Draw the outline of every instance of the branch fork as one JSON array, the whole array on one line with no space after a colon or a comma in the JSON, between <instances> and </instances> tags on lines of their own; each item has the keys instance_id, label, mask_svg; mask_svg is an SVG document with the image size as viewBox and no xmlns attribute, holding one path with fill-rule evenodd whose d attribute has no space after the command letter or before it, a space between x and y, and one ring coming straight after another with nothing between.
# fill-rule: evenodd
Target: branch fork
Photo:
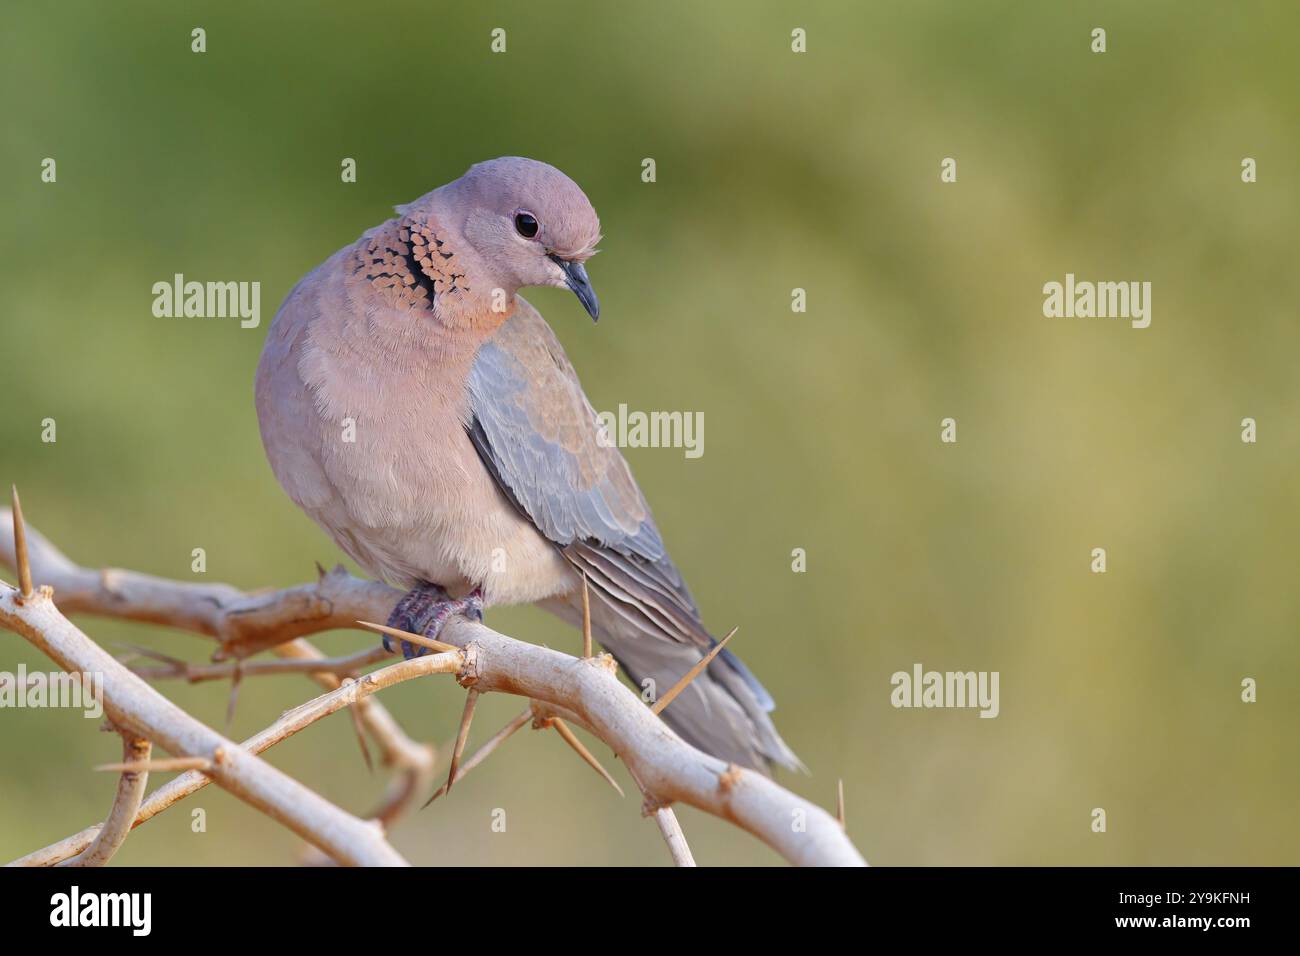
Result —
<instances>
[{"instance_id":1,"label":"branch fork","mask_svg":"<svg viewBox=\"0 0 1300 956\"><path fill-rule=\"evenodd\" d=\"M302 638L320 631L356 626L391 634L394 629L364 622L386 619L401 595L382 583L357 579L338 566L307 585L247 595L228 585L181 583L117 569L99 571L80 568L24 524L15 491L13 511L0 510L0 560L18 570L19 589L0 586L0 626L18 632L66 670L103 672L106 715L125 737L165 748L173 757L157 760L137 749L123 755L118 796L106 822L14 862L20 865L49 865L76 859L106 862L129 830L213 781L296 832L336 863L401 865L404 861L382 836L432 776L433 751L407 737L373 695L397 683L435 673L452 674L469 692L446 783L429 800L441 796L528 721L556 732L621 794L622 790L573 732L579 726L610 746L631 773L678 866L695 864L670 806L681 801L732 822L769 844L792 863L819 865L864 865L838 819L754 772L726 764L686 744L657 716L706 664L697 667L650 708L618 679L612 657L594 655L586 623L582 658L516 640L463 617L449 619L438 641L418 638L436 653L388 664L359 675L361 669L388 659L371 648L343 658L326 658ZM327 692L296 707L241 745L200 724L87 637L63 613L93 614L175 627L218 639L214 665L192 666L167 658L147 676L203 680L295 671L309 675ZM368 821L346 813L255 755L345 706L381 745L384 763L400 770L385 802ZM478 695L492 691L526 698L529 707L468 758L462 760ZM194 768L143 797L147 772L179 761ZM806 828L797 834L789 824L792 808L806 810ZM273 651L280 660L246 660L262 651ZM59 607L53 606L51 585L59 590ZM36 591L32 576L46 584Z\"/></svg>"}]
</instances>

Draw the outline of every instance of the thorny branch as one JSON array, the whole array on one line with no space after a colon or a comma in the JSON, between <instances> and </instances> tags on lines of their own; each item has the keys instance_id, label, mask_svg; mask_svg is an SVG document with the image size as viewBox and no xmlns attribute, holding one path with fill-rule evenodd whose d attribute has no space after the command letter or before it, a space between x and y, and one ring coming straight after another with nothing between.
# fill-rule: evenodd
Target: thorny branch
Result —
<instances>
[{"instance_id":1,"label":"thorny branch","mask_svg":"<svg viewBox=\"0 0 1300 956\"><path fill-rule=\"evenodd\" d=\"M616 677L608 655L576 657L513 639L460 617L451 619L441 636L447 650L356 676L358 670L384 659L374 649L328 660L303 640L304 635L386 619L401 593L383 584L355 578L339 567L312 584L248 595L229 585L182 583L117 569L91 570L77 566L32 528L18 540L12 511L0 510L0 561L16 569L24 586L33 576L43 587L27 596L0 583L0 625L24 636L65 669L104 673L105 711L118 729L165 748L175 756L208 758L207 769L187 771L144 798L133 818L136 826L213 780L297 832L335 861L349 863L403 863L380 830L421 792L432 776L432 750L409 739L371 694L393 684L430 673L452 673L474 696L493 691L527 697L531 707L461 764L462 733L451 775L436 797L471 770L531 716L535 726L553 726L585 752L565 723L581 726L609 745L625 764L645 796L644 812L654 817L678 866L695 864L670 804L681 801L741 826L799 865L863 865L864 861L834 817L759 774L718 760L686 744ZM285 714L275 724L238 746L195 721L90 640L62 615L79 612L165 625L209 635L219 642L214 665L192 666L164 656L162 667L141 669L151 676L201 680L291 671L306 673L329 691ZM404 771L373 825L349 815L254 756L330 713L354 705L370 733L382 744L385 761ZM133 797L123 796L128 770L108 821L20 859L10 865L52 865L125 837L120 820ZM244 660L268 649L280 656L278 661ZM125 757L124 764L148 767L148 760ZM30 546L30 568L20 552Z\"/></svg>"}]
</instances>

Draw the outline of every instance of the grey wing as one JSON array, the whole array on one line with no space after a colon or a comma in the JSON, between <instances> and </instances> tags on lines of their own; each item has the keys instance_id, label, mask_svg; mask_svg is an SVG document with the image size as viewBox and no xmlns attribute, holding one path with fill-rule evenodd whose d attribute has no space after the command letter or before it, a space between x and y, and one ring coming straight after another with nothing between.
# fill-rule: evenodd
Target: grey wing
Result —
<instances>
[{"instance_id":1,"label":"grey wing","mask_svg":"<svg viewBox=\"0 0 1300 956\"><path fill-rule=\"evenodd\" d=\"M522 301L515 316L479 350L469 381L472 418L467 431L486 466L512 503L596 585L616 592L674 638L706 645L710 640L695 603L667 552L649 509L618 449L600 442L597 416L581 389L575 373L547 324Z\"/></svg>"},{"instance_id":2,"label":"grey wing","mask_svg":"<svg viewBox=\"0 0 1300 956\"><path fill-rule=\"evenodd\" d=\"M650 676L659 682L678 678L714 643L678 570L669 557L649 509L619 449L601 440L599 422L550 326L521 299L516 312L478 352L469 380L471 418L466 429L486 467L509 499L587 578L605 614L602 641L634 680ZM714 753L753 766L769 758L797 766L797 759L777 736L766 714L774 707L770 695L735 656L724 650L709 668L709 677L731 700L715 699L702 687L695 704L675 704L665 714L684 737ZM742 725L754 743L719 754L740 731Z\"/></svg>"}]
</instances>

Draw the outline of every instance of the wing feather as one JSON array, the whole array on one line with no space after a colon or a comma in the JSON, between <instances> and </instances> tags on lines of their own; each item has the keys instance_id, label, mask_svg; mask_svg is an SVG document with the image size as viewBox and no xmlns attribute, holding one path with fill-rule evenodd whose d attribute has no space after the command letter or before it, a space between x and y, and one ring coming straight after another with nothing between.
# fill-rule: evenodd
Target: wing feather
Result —
<instances>
[{"instance_id":1,"label":"wing feather","mask_svg":"<svg viewBox=\"0 0 1300 956\"><path fill-rule=\"evenodd\" d=\"M623 599L645 610L670 637L706 645L710 639L692 597L668 555L647 504L619 450L599 441L599 422L553 332L537 312L520 299L516 312L479 351L469 378L471 419L467 431L481 458L510 501L579 568L600 579Z\"/></svg>"},{"instance_id":2,"label":"wing feather","mask_svg":"<svg viewBox=\"0 0 1300 956\"><path fill-rule=\"evenodd\" d=\"M484 464L510 502L588 578L593 594L593 622L602 625L601 639L636 684L645 677L670 687L714 643L680 574L669 557L648 506L618 448L601 443L599 422L550 326L522 299L514 314L478 352L469 377L470 418L466 430ZM766 716L773 706L770 695L737 658L725 650L664 716L683 736L716 755L762 769L771 760L796 768L801 764Z\"/></svg>"}]
</instances>

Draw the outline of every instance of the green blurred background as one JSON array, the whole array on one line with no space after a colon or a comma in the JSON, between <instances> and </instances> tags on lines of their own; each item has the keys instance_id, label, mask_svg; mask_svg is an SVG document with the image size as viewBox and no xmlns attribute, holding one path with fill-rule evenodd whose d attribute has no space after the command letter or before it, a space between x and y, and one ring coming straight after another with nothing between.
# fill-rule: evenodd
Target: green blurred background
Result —
<instances>
[{"instance_id":1,"label":"green blurred background","mask_svg":"<svg viewBox=\"0 0 1300 956\"><path fill-rule=\"evenodd\" d=\"M705 456L653 449L627 452L671 549L715 630L742 625L735 647L778 699L778 727L812 771L781 781L827 807L844 778L851 836L874 864L1283 864L1300 860L1297 661L1300 417L1296 185L1300 116L1294 50L1300 15L1295 3L675 3L6 4L0 41L3 115L0 478L21 488L29 520L77 560L190 580L191 548L206 548L209 579L251 588L299 583L342 556L279 489L263 457L252 402L253 369L276 306L301 275L404 203L489 157L519 153L556 164L583 186L601 215L606 238L591 270L605 317L595 329L568 293L533 289L598 407L704 411ZM401 822L392 841L417 864L667 864L667 852L607 748L593 744L630 792L620 801L551 734L523 733L436 805ZM0 710L0 859L16 857L101 819L116 782L91 766L120 757L117 740L74 712ZM300 841L213 787L137 830L117 860L133 864L291 864ZM387 780L367 773L343 713L275 748L271 761L352 811L368 810ZM928 668L1001 672L1001 716L891 708L889 676L919 661ZM1042 283L1083 278L1153 282L1153 324L1043 318ZM262 282L262 322L153 318L151 285L179 271L188 278ZM453 737L464 694L448 680L421 680L382 695L412 734L441 744ZM777 855L733 827L686 808L680 817L700 863L773 864ZM315 691L302 677L248 680L231 733L245 737ZM199 662L212 644L185 633L83 618L96 639L143 643ZM579 636L528 607L491 612L494 628L573 651ZM220 728L226 688L170 684L175 700ZM470 747L518 711L518 701L485 698ZM0 632L0 669L46 665L18 636ZM323 635L320 646L341 653L366 639L354 632ZM1089 573L1090 549L1108 548L1109 573ZM959 443L940 444L939 421L957 418ZM188 809L207 809L208 833L191 834ZM1109 53L1089 52L1092 27L1107 28ZM1259 444L1239 441L1244 416L1259 420ZM1240 182L1242 157L1258 159L1259 183ZM1259 703L1239 701L1244 676L1259 680ZM944 156L958 159L958 183L939 183ZM807 288L808 313L791 314L791 288ZM340 183L341 158L358 160L358 183ZM492 28L507 29L508 53L489 53ZM790 52L791 28L807 29L808 53ZM1090 832L1091 808L1107 809L1108 833ZM58 160L58 184L39 181L45 156ZM190 53L192 27L207 29L207 53ZM57 419L57 444L40 442L43 418ZM658 182L640 182L642 158L657 160ZM808 572L791 573L794 547L807 548ZM507 809L507 833L490 831L493 807Z\"/></svg>"}]
</instances>

